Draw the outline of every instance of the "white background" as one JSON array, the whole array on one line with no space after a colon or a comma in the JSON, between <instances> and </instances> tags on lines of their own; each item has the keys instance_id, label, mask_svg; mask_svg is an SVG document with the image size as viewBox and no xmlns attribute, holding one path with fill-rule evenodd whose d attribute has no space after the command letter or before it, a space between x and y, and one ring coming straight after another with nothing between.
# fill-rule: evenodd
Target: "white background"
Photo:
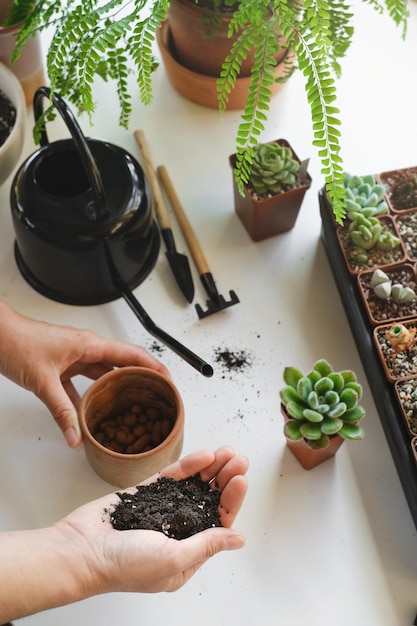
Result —
<instances>
[{"instance_id":1,"label":"white background","mask_svg":"<svg viewBox=\"0 0 417 626\"><path fill-rule=\"evenodd\" d=\"M287 138L301 159L311 156L309 171L313 180L295 227L290 233L254 244L234 213L229 155L235 151L234 138L241 113L229 112L222 123L218 112L189 103L173 90L161 65L154 77L154 102L147 108L135 100L130 131L120 130L114 85L96 85L98 106L92 129L84 118L79 120L86 134L121 145L138 157L132 130L145 129L155 165L166 165L202 245L221 294L235 289L242 303L200 322L193 307L185 304L172 279L162 244L156 269L134 293L157 324L214 365L215 375L207 380L165 347L160 356L171 371L183 397L186 413L184 453L229 444L250 459L248 496L235 525L246 534L247 544L243 550L215 556L179 593L158 595L108 594L21 620L30 626L85 626L96 625L245 626L412 626L417 610L417 545L416 530L393 463L320 237L321 224L316 191L323 185L318 160L312 144L309 113L301 74L295 74L273 101L264 139ZM361 6L357 10L355 42L343 63L343 76L337 84L343 123L343 155L347 172L364 174L417 164L417 130L416 115L417 5L413 1L406 43L389 19ZM43 405L33 395L0 378L0 528L5 529L31 528L49 525L79 505L113 489L96 476L87 464L83 449L70 450ZM285 447L278 401L283 368L290 363L306 370L320 357L327 358L336 369L353 368L364 386L366 437L363 442L344 444L335 458L307 473ZM16 268L13 252L14 237L8 199L11 178L0 189L0 297L25 314L52 322L92 328L110 337L137 342L150 349L155 343L122 300L95 307L72 307L50 301L28 286ZM242 372L226 372L214 362L217 349L248 352L253 364ZM195 272L196 301L205 304L206 295ZM58 121L50 131L51 138L67 136ZM29 131L23 157L34 151ZM176 233L179 251L186 250L180 234Z\"/></svg>"}]
</instances>

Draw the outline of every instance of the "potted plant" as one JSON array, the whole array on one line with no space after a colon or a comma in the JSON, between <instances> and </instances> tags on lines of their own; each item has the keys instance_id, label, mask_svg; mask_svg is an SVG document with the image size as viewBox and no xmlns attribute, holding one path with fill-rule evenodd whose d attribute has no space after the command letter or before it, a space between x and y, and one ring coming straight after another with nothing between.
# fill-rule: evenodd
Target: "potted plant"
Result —
<instances>
[{"instance_id":1,"label":"potted plant","mask_svg":"<svg viewBox=\"0 0 417 626\"><path fill-rule=\"evenodd\" d=\"M234 182L234 191L235 211L251 237L255 242L287 231L294 227L305 193L311 185L312 180L308 173L301 166L301 162L288 142L282 138L272 142L258 143L255 148L253 162L251 166L248 183L244 187L244 196L241 195L235 179ZM232 169L236 166L237 154L232 154L229 159Z\"/></svg>"},{"instance_id":2,"label":"potted plant","mask_svg":"<svg viewBox=\"0 0 417 626\"><path fill-rule=\"evenodd\" d=\"M417 279L414 267L407 262L389 267L385 271L379 268L372 270L360 272L358 276L358 285L369 320L373 325L391 323L417 316Z\"/></svg>"},{"instance_id":3,"label":"potted plant","mask_svg":"<svg viewBox=\"0 0 417 626\"><path fill-rule=\"evenodd\" d=\"M287 439L287 445L305 469L311 469L334 455L345 439L358 440L364 438L364 431L359 423L365 415L365 409L358 404L362 396L362 387L358 382L355 373L350 370L335 372L330 364L322 358L316 362L310 372L305 375L297 368L291 366L285 368L283 376L286 386L280 390L281 410L285 418L284 433Z\"/></svg>"},{"instance_id":4,"label":"potted plant","mask_svg":"<svg viewBox=\"0 0 417 626\"><path fill-rule=\"evenodd\" d=\"M279 31L285 41L285 45L295 56L297 65L305 77L307 98L311 108L314 139L323 165L322 172L336 218L341 223L343 219L345 195L340 147L339 110L335 105L336 89L335 81L341 72L340 62L353 38L354 11L352 7L334 0L321 4L319 10L308 2L273 0L238 0L232 6L233 13L228 35L238 31L238 37L224 61L218 81L220 110L224 110L248 53L253 50L254 57L247 100L237 134L235 177L241 194L248 179L255 145L267 118L280 45ZM63 0L20 0L15 2L11 19L22 23L16 55L35 32L52 29L52 39L48 52L47 69L51 88L92 116L95 106L91 89L95 74L116 80L121 108L120 123L127 127L131 110L131 99L126 78L131 60L137 68L137 80L141 99L147 105L152 99L151 75L156 65L151 46L173 0L139 0L133 4L126 0L117 0L103 4L98 0L86 3ZM374 5L378 12L386 12L405 33L408 15L407 4L401 0L387 0L382 4Z\"/></svg>"},{"instance_id":5,"label":"potted plant","mask_svg":"<svg viewBox=\"0 0 417 626\"><path fill-rule=\"evenodd\" d=\"M0 61L14 73L21 83L25 97L26 105L31 105L33 101L33 97L37 88L45 84L45 78L40 36L39 33L29 39L22 49L18 59L11 63L11 56L15 47L17 34L21 25L18 18L9 19L9 15L10 9L13 4L13 0L1 0L0 5Z\"/></svg>"},{"instance_id":6,"label":"potted plant","mask_svg":"<svg viewBox=\"0 0 417 626\"><path fill-rule=\"evenodd\" d=\"M351 220L337 230L337 235L349 272L354 275L363 270L386 266L404 261L405 257L405 250L401 239L398 234L393 218L389 215L383 215L379 217L367 217L361 212L351 213Z\"/></svg>"}]
</instances>

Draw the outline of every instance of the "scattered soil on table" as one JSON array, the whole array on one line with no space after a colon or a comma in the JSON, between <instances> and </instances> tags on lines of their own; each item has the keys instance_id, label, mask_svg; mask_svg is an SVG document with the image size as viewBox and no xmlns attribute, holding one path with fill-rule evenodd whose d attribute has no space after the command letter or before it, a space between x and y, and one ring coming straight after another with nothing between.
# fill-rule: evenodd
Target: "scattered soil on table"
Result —
<instances>
[{"instance_id":1,"label":"scattered soil on table","mask_svg":"<svg viewBox=\"0 0 417 626\"><path fill-rule=\"evenodd\" d=\"M16 119L16 108L4 92L0 90L0 147L4 144L11 132L14 126Z\"/></svg>"},{"instance_id":2,"label":"scattered soil on table","mask_svg":"<svg viewBox=\"0 0 417 626\"><path fill-rule=\"evenodd\" d=\"M403 241L408 256L413 260L417 260L417 211L401 215L397 215L395 219L397 228L400 236Z\"/></svg>"},{"instance_id":3,"label":"scattered soil on table","mask_svg":"<svg viewBox=\"0 0 417 626\"><path fill-rule=\"evenodd\" d=\"M340 244L346 258L348 266L353 273L357 273L363 270L372 269L379 267L383 267L390 264L398 263L404 260L405 254L404 246L401 245L393 250L387 251L376 249L367 250L368 259L366 263L358 264L353 260L352 255L355 247L352 242L348 231L351 223L349 220L345 225L338 230ZM390 220L381 218L382 234L389 232L393 235L398 236L393 224Z\"/></svg>"},{"instance_id":4,"label":"scattered soil on table","mask_svg":"<svg viewBox=\"0 0 417 626\"><path fill-rule=\"evenodd\" d=\"M395 320L404 319L408 317L417 317L417 299L411 302L402 304L396 304L390 297L386 300L377 297L372 288L371 283L373 271L362 274L358 277L358 281L362 294L368 305L371 317L371 321L386 323L391 320ZM409 265L389 270L384 270L386 274L393 284L399 283L404 287L410 287L417 295L417 279L413 267Z\"/></svg>"},{"instance_id":5,"label":"scattered soil on table","mask_svg":"<svg viewBox=\"0 0 417 626\"><path fill-rule=\"evenodd\" d=\"M201 480L200 475L189 478L177 481L166 477L160 477L157 481L147 485L139 485L135 493L118 492L120 501L112 511L107 511L112 525L116 530L142 529L159 531L171 538L181 540L209 528L221 526L219 511L220 492L212 488L210 484Z\"/></svg>"},{"instance_id":6,"label":"scattered soil on table","mask_svg":"<svg viewBox=\"0 0 417 626\"><path fill-rule=\"evenodd\" d=\"M229 349L221 348L217 348L215 351L215 362L222 367L223 371L228 372L242 372L252 366L253 362L252 356L246 350L233 351Z\"/></svg>"}]
</instances>

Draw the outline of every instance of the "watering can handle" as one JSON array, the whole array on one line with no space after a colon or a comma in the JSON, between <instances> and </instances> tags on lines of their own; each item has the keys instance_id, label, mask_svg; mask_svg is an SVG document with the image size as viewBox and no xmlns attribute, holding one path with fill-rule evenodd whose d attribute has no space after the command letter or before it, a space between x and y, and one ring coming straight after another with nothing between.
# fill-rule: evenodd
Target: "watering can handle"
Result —
<instances>
[{"instance_id":1,"label":"watering can handle","mask_svg":"<svg viewBox=\"0 0 417 626\"><path fill-rule=\"evenodd\" d=\"M36 123L43 113L43 98L48 98L59 112L69 130L77 149L87 175L95 197L95 205L96 209L95 220L108 216L109 212L106 205L104 189L100 174L87 142L73 114L59 94L51 92L49 87L41 87L35 92L33 103L35 122ZM44 126L41 131L40 145L43 147L49 144L48 137Z\"/></svg>"}]
</instances>

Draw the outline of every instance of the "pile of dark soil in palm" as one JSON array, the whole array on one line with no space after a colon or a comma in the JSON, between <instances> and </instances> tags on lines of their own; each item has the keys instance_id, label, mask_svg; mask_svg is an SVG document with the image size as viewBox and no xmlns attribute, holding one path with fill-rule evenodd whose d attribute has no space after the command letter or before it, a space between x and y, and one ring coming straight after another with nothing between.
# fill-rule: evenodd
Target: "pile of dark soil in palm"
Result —
<instances>
[{"instance_id":1,"label":"pile of dark soil in palm","mask_svg":"<svg viewBox=\"0 0 417 626\"><path fill-rule=\"evenodd\" d=\"M109 514L112 527L118 530L145 529L159 531L171 538L178 539L184 539L205 529L222 525L220 521L219 510L220 492L212 488L209 483L202 481L199 475L177 481L171 478L161 477L156 481L148 485L139 485L134 493L118 492L119 502Z\"/></svg>"}]
</instances>

